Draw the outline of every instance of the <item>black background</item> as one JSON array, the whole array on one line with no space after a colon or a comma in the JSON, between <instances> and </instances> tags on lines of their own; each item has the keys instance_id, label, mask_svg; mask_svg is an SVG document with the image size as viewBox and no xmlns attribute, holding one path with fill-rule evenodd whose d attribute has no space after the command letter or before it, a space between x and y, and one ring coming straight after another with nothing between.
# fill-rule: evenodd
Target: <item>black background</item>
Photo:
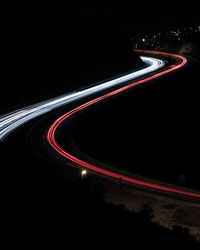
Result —
<instances>
[{"instance_id":1,"label":"black background","mask_svg":"<svg viewBox=\"0 0 200 250\"><path fill-rule=\"evenodd\" d=\"M84 85L130 69L133 61L135 65L140 65L141 61L135 54L131 53L131 37L140 32L153 32L170 28L175 25L196 24L199 20L198 8L171 9L137 8L64 8L51 2L47 4L34 4L29 1L24 1L24 6L6 6L2 17L1 44L1 60L2 64L0 109L1 113L63 93ZM104 201L104 191L100 182L89 178L83 184L77 176L73 182L62 177L62 173L73 175L60 167L60 163L52 160L50 156L43 158L30 143L29 131L33 128L33 124L29 123L20 128L1 143L1 169L4 198L2 198L3 216L7 222L3 225L6 236L11 240L31 246L40 240L47 244L55 240L57 247L62 237L69 246L69 240L73 238L75 243L83 243L87 246L92 242L94 247L107 245L113 248L130 249L130 245L138 249L143 248L168 249L176 244L182 248L196 246L193 240L178 227L171 232L150 222L151 214L147 209L138 214L126 212L123 208L109 205ZM195 120L198 115L198 82L194 81L196 76L185 73L187 77L185 83L176 85L178 77L171 78L171 86L167 79L162 88L153 87L139 88L135 94L135 103L132 103L132 93L126 98L114 101L109 107L108 111L113 109L113 105L131 106L130 111L125 114L120 111L128 126L118 123L115 132L123 125L123 130L127 129L125 138L119 133L119 138L124 140L121 145L131 145L124 139L128 137L135 119L142 119L140 111L144 111L150 120L157 117L162 109L166 109L167 113L171 113L175 120L177 131L182 122L186 126L182 133L190 139L190 130L196 139L198 135L198 121ZM128 117L134 105L140 107L134 115L134 120ZM115 111L111 116L106 115L107 123L116 121ZM177 105L186 97L187 101L184 105L180 105L182 111L180 113ZM164 104L159 111L147 114L160 104ZM106 130L107 126L96 122L96 126ZM190 122L185 123L185 115L190 116ZM150 136L143 126L144 136ZM189 79L191 84L188 92L187 86ZM168 109L167 103L170 99L171 104ZM164 125L166 117L162 115ZM111 134L111 141L116 137ZM61 236L58 241L56 235ZM44 121L43 126L49 123ZM102 112L101 107L98 112Z\"/></svg>"}]
</instances>

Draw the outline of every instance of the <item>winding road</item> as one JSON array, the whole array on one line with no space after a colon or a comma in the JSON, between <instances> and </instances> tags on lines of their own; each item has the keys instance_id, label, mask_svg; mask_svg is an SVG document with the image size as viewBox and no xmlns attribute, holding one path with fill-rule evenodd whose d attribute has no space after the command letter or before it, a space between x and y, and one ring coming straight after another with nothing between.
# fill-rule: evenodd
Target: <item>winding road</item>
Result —
<instances>
[{"instance_id":1,"label":"winding road","mask_svg":"<svg viewBox=\"0 0 200 250\"><path fill-rule=\"evenodd\" d=\"M96 103L118 94L135 86L145 83L183 67L187 62L186 58L182 56L162 52L148 51L142 51L136 50L139 52L148 56L141 56L141 58L145 64L144 67L117 77L94 85L91 85L73 92L45 101L15 111L0 117L0 140L2 140L10 133L23 124L39 116L65 105L95 94L101 94L101 92L107 90L106 95L105 93L71 110L57 119L50 127L46 137L48 142L58 153L66 158L71 162L73 166L86 170L95 174L133 186L136 186L144 190L150 190L157 193L167 194L174 197L187 199L191 200L200 201L200 194L194 191L190 191L179 188L175 188L170 185L164 185L135 178L117 173L117 171L111 171L89 163L71 154L61 147L57 141L55 134L57 129L63 122L79 112ZM170 58L175 63L166 65L165 61ZM159 58L164 58L164 60Z\"/></svg>"},{"instance_id":2,"label":"winding road","mask_svg":"<svg viewBox=\"0 0 200 250\"><path fill-rule=\"evenodd\" d=\"M156 54L162 56L169 56L174 59L176 63L167 67L163 70L159 70L150 75L148 75L144 78L146 79L136 80L129 84L87 102L73 109L57 119L50 127L47 134L47 139L49 143L56 151L67 159L72 162L72 166L86 170L100 176L114 180L130 185L139 187L139 188L152 191L157 193L161 193L169 195L174 197L186 199L191 200L200 201L200 194L183 189L179 188L175 188L170 185L162 185L152 182L131 177L127 175L122 175L116 171L112 171L104 169L100 166L94 165L83 160L68 152L63 148L59 144L56 140L55 134L57 129L63 122L79 112L94 104L124 91L128 89L156 78L166 74L184 66L187 62L187 59L181 56L167 53L146 51L146 53L151 53Z\"/></svg>"}]
</instances>

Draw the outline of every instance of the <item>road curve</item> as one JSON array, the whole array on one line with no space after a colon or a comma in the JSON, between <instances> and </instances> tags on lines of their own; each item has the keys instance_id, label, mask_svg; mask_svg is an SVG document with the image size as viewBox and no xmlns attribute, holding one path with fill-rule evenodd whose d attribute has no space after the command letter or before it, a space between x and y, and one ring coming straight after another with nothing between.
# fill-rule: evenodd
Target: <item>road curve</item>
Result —
<instances>
[{"instance_id":1,"label":"road curve","mask_svg":"<svg viewBox=\"0 0 200 250\"><path fill-rule=\"evenodd\" d=\"M65 105L80 99L102 91L122 84L128 81L133 80L146 75L150 73L154 72L160 69L164 66L165 62L157 58L153 58L149 57L140 57L146 64L141 68L117 77L113 79L107 80L103 82L88 86L55 98L32 105L18 110L0 117L0 142L10 133L23 124L41 115L51 111Z\"/></svg>"},{"instance_id":2,"label":"road curve","mask_svg":"<svg viewBox=\"0 0 200 250\"><path fill-rule=\"evenodd\" d=\"M176 63L159 72L155 72L149 76L147 75L145 79L135 81L129 84L87 102L73 109L57 119L50 127L47 133L47 140L52 147L60 154L66 158L70 161L72 166L87 170L93 173L110 179L119 181L123 183L159 193L166 194L175 197L187 199L191 200L200 201L200 194L194 192L188 191L178 188L171 187L170 185L163 185L151 182L144 180L133 178L127 175L123 175L116 172L101 168L100 166L94 165L76 157L63 149L56 140L55 136L55 132L62 122L66 120L70 117L82 110L94 104L124 91L128 89L138 85L149 81L173 71L184 66L187 62L187 59L181 56L162 52L142 51L143 53L147 53L156 54L162 56L169 56L175 59Z\"/></svg>"}]
</instances>

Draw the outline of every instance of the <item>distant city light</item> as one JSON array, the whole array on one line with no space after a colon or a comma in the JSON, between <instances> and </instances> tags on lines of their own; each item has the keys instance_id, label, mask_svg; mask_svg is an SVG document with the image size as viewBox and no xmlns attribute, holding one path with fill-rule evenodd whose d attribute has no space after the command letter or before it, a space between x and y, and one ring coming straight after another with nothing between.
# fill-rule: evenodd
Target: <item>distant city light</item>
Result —
<instances>
[{"instance_id":1,"label":"distant city light","mask_svg":"<svg viewBox=\"0 0 200 250\"><path fill-rule=\"evenodd\" d=\"M165 40L167 35L168 39L172 41L175 37L176 39L176 40L180 42L185 35L193 33L200 32L200 26L199 24L195 26L191 26L180 28L170 29L172 30L151 34L153 35L144 35L144 34L138 37L135 37L135 43L136 41L135 48L137 48L141 45L147 47L154 47L160 44L162 44L164 38Z\"/></svg>"}]
</instances>

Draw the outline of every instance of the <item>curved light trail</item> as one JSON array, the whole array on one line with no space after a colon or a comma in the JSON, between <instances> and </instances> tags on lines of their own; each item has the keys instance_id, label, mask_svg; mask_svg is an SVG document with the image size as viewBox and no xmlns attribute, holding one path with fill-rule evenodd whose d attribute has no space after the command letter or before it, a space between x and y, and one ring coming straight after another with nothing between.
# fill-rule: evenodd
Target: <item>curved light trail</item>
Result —
<instances>
[{"instance_id":1,"label":"curved light trail","mask_svg":"<svg viewBox=\"0 0 200 250\"><path fill-rule=\"evenodd\" d=\"M118 180L123 183L139 187L143 189L150 190L159 193L167 194L176 197L178 197L200 201L200 194L172 187L168 185L161 185L156 183L150 182L143 180L130 177L127 175L123 175L116 172L101 168L100 166L94 165L83 160L78 158L70 153L64 150L55 139L55 133L60 124L67 119L82 110L94 104L124 91L135 86L146 82L168 73L182 67L187 63L187 59L181 56L167 53L156 52L146 51L149 53L153 53L173 57L176 61L176 63L170 66L164 70L160 72L156 73L141 80L135 81L131 83L116 90L110 92L99 97L89 101L73 109L57 119L50 127L47 134L47 140L52 147L60 154L66 158L71 162L73 166L87 170L97 175L99 175L109 179Z\"/></svg>"},{"instance_id":2,"label":"curved light trail","mask_svg":"<svg viewBox=\"0 0 200 250\"><path fill-rule=\"evenodd\" d=\"M83 89L78 90L49 100L32 105L15 111L4 116L0 117L0 141L4 139L8 134L23 124L41 115L51 111L65 105L93 94L98 93L102 91L112 87L117 86L128 81L136 79L145 75L151 73L160 69L164 66L165 62L157 58L145 57L140 58L145 62L145 66L130 73L130 72L114 79L108 80L102 83L97 84L92 86L88 86Z\"/></svg>"}]
</instances>

